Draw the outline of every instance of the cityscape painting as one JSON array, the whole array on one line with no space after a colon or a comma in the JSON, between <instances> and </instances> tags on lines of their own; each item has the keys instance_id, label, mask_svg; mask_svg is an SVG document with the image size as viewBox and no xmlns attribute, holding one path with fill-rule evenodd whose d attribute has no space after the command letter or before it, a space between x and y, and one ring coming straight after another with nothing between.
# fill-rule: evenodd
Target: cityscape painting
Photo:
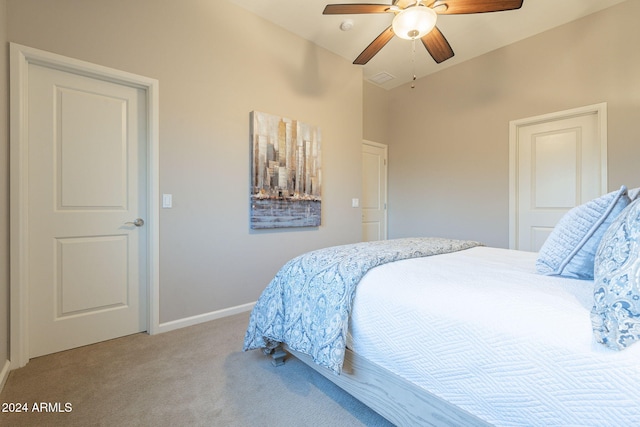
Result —
<instances>
[{"instance_id":1,"label":"cityscape painting","mask_svg":"<svg viewBox=\"0 0 640 427\"><path fill-rule=\"evenodd\" d=\"M255 111L251 115L251 169L251 208L250 223L252 229L267 229L293 227L318 227L321 222L321 201L322 179L321 146L321 133L318 127L300 122L296 120Z\"/></svg>"}]
</instances>

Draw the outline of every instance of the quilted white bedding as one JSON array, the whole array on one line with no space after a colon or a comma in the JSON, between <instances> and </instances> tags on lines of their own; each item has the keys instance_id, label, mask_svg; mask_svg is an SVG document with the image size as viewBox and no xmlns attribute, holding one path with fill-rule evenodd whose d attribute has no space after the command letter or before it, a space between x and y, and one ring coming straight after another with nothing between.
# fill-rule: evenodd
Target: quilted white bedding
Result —
<instances>
[{"instance_id":1,"label":"quilted white bedding","mask_svg":"<svg viewBox=\"0 0 640 427\"><path fill-rule=\"evenodd\" d=\"M395 262L377 267L364 276L357 288L350 325L350 347L358 354L490 423L501 426L603 426L640 425L640 344L618 352L594 342L589 313L593 305L593 282L540 275L535 273L536 254L488 247L477 247L454 253Z\"/></svg>"}]
</instances>

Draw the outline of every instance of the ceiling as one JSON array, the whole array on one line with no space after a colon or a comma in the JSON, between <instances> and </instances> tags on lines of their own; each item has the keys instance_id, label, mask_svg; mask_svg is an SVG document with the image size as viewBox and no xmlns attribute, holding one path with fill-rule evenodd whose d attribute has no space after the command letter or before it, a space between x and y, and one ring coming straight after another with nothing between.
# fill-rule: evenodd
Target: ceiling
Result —
<instances>
[{"instance_id":1,"label":"ceiling","mask_svg":"<svg viewBox=\"0 0 640 427\"><path fill-rule=\"evenodd\" d=\"M352 65L363 68L364 78L386 89L390 89L411 81L414 74L419 78L512 43L627 0L525 0L521 9L511 11L465 15L442 15L438 17L437 25L449 42L455 54L452 58L437 65L419 41L415 44L415 55L413 51L413 42L395 37L372 59L364 66ZM352 62L391 22L394 14L338 15L321 15L325 5L337 3L368 3L391 4L390 0L228 0ZM350 31L341 31L340 24L347 19L354 21ZM393 77L384 83L375 78L386 75Z\"/></svg>"}]
</instances>

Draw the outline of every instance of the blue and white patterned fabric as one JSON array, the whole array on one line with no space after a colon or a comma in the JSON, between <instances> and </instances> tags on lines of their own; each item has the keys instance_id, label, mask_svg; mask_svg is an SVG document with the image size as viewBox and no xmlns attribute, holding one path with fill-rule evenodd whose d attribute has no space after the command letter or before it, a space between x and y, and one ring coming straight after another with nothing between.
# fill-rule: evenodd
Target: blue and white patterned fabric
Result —
<instances>
[{"instance_id":1,"label":"blue and white patterned fabric","mask_svg":"<svg viewBox=\"0 0 640 427\"><path fill-rule=\"evenodd\" d=\"M605 234L598 249L595 261L595 269L594 306L591 313L592 324L596 340L613 349L620 350L640 340L640 198L625 209L616 219Z\"/></svg>"},{"instance_id":2,"label":"blue and white patterned fabric","mask_svg":"<svg viewBox=\"0 0 640 427\"><path fill-rule=\"evenodd\" d=\"M356 287L361 278L372 268L390 262L457 251L481 245L477 242L435 238L407 238L361 243L332 247L313 251L294 258L283 266L262 294L252 311L244 342L244 351L259 348L274 348L284 342L292 349L310 355L315 362L337 373L341 372L345 351L348 322Z\"/></svg>"},{"instance_id":3,"label":"blue and white patterned fabric","mask_svg":"<svg viewBox=\"0 0 640 427\"><path fill-rule=\"evenodd\" d=\"M540 250L536 266L537 272L546 275L555 275L586 280L592 280L594 276L594 261L596 252L603 235L613 221L630 202L626 187L622 186L618 191L609 193L572 209L563 216L545 242Z\"/></svg>"}]
</instances>

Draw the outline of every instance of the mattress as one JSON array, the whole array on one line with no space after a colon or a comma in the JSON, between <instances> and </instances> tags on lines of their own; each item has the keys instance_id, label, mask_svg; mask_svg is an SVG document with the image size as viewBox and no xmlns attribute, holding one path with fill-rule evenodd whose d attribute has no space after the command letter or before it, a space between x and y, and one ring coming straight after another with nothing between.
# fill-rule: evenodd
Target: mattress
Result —
<instances>
[{"instance_id":1,"label":"mattress","mask_svg":"<svg viewBox=\"0 0 640 427\"><path fill-rule=\"evenodd\" d=\"M501 426L601 426L640 425L640 344L619 352L608 349L593 339L589 313L593 304L593 282L535 274L536 253L484 247L477 247L454 253L400 261L376 267L364 276L357 288L351 315L349 347L358 354L490 423Z\"/></svg>"}]
</instances>

